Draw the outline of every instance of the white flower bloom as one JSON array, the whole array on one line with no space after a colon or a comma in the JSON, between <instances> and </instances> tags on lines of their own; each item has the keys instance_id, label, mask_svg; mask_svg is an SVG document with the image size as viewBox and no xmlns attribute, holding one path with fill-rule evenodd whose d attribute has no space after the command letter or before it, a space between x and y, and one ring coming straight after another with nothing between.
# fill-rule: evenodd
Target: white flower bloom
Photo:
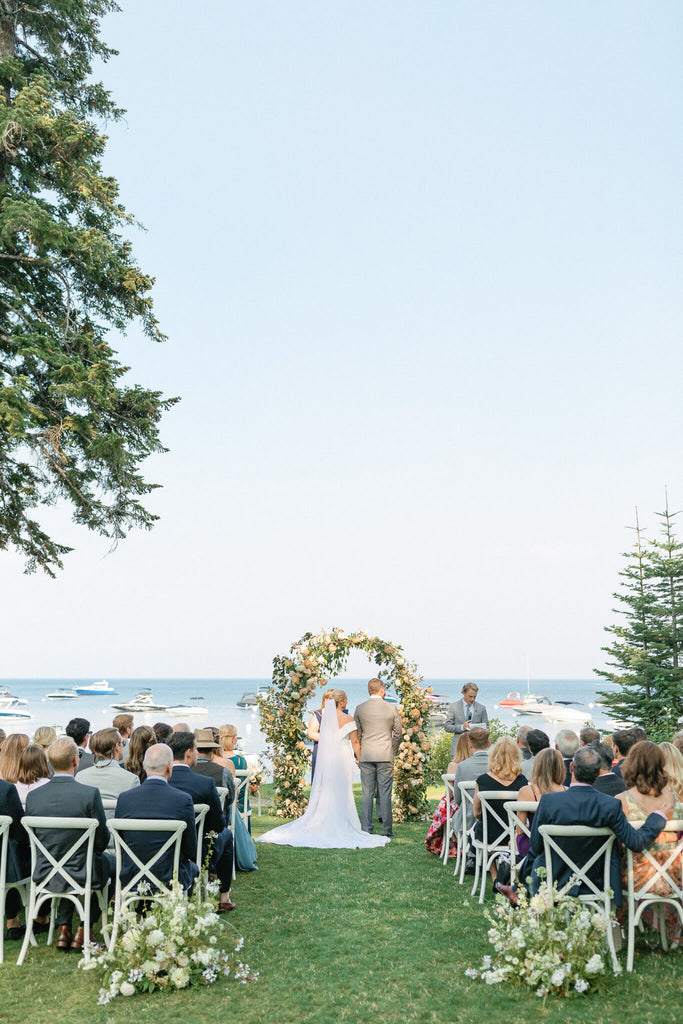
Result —
<instances>
[{"instance_id":1,"label":"white flower bloom","mask_svg":"<svg viewBox=\"0 0 683 1024\"><path fill-rule=\"evenodd\" d=\"M172 968L169 974L171 982L176 988L186 988L189 983L190 974L188 968Z\"/></svg>"},{"instance_id":2,"label":"white flower bloom","mask_svg":"<svg viewBox=\"0 0 683 1024\"><path fill-rule=\"evenodd\" d=\"M565 977L565 973L563 968L559 968L553 972L550 978L550 984L554 987L558 987L562 985Z\"/></svg>"},{"instance_id":3,"label":"white flower bloom","mask_svg":"<svg viewBox=\"0 0 683 1024\"><path fill-rule=\"evenodd\" d=\"M582 978L578 978L575 983L574 988L579 993L584 993L589 987L588 983Z\"/></svg>"},{"instance_id":4,"label":"white flower bloom","mask_svg":"<svg viewBox=\"0 0 683 1024\"><path fill-rule=\"evenodd\" d=\"M598 973L603 970L604 965L602 957L596 953L588 961L585 966L585 973L590 976Z\"/></svg>"},{"instance_id":5,"label":"white flower bloom","mask_svg":"<svg viewBox=\"0 0 683 1024\"><path fill-rule=\"evenodd\" d=\"M162 930L157 928L152 930L147 937L147 941L150 946L160 946L164 942L165 938L164 934Z\"/></svg>"},{"instance_id":6,"label":"white flower bloom","mask_svg":"<svg viewBox=\"0 0 683 1024\"><path fill-rule=\"evenodd\" d=\"M133 996L135 993L135 989L133 985L126 981L124 981L120 987L120 994L127 997Z\"/></svg>"},{"instance_id":7,"label":"white flower bloom","mask_svg":"<svg viewBox=\"0 0 683 1024\"><path fill-rule=\"evenodd\" d=\"M607 932L608 922L607 917L601 913L597 912L592 915L591 924L596 931L603 932Z\"/></svg>"},{"instance_id":8,"label":"white flower bloom","mask_svg":"<svg viewBox=\"0 0 683 1024\"><path fill-rule=\"evenodd\" d=\"M478 971L473 968L469 968L465 970L465 976L469 977L470 978L477 978L478 976Z\"/></svg>"},{"instance_id":9,"label":"white flower bloom","mask_svg":"<svg viewBox=\"0 0 683 1024\"><path fill-rule=\"evenodd\" d=\"M544 986L540 986L536 991L536 995L541 998L545 997L549 992L548 988Z\"/></svg>"}]
</instances>

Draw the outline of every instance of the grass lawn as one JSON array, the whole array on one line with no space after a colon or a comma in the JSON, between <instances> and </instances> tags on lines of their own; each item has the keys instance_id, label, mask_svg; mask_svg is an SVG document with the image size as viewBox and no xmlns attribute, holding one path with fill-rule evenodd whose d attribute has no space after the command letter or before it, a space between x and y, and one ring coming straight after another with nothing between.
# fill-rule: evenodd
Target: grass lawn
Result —
<instances>
[{"instance_id":1,"label":"grass lawn","mask_svg":"<svg viewBox=\"0 0 683 1024\"><path fill-rule=\"evenodd\" d=\"M568 1024L613 1024L678 1024L682 1015L683 950L670 954L649 951L643 938L638 941L635 973L608 980L606 994L543 1002L530 991L483 985L466 978L463 971L490 950L486 938L486 922L469 886L459 887L450 870L424 849L425 824L395 826L396 838L384 849L361 851L319 851L259 845L259 872L239 874L232 893L239 907L229 919L245 937L244 959L261 974L257 982L247 985L220 982L206 989L120 998L103 1008L96 1005L98 985L94 975L77 970L77 956L60 954L42 945L30 951L22 968L14 967L19 943L5 944L5 963L0 966L1 1019L113 1024L187 1024L196 1020L206 1024L288 1024L448 1022L452 1024L523 1024L557 1017ZM255 835L277 823L266 815L252 819Z\"/></svg>"}]
</instances>

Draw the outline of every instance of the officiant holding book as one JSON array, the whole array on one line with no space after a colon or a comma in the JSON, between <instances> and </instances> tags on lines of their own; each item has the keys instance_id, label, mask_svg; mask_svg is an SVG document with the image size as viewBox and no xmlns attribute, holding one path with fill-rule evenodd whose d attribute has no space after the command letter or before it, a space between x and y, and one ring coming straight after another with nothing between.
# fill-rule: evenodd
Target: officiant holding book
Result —
<instances>
[{"instance_id":1,"label":"officiant holding book","mask_svg":"<svg viewBox=\"0 0 683 1024\"><path fill-rule=\"evenodd\" d=\"M454 734L451 747L451 754L454 754L458 738L463 732L467 732L473 725L480 725L488 728L488 717L486 707L477 702L478 686L472 682L467 682L462 689L462 699L450 704L447 709L445 722L443 727L445 731Z\"/></svg>"}]
</instances>

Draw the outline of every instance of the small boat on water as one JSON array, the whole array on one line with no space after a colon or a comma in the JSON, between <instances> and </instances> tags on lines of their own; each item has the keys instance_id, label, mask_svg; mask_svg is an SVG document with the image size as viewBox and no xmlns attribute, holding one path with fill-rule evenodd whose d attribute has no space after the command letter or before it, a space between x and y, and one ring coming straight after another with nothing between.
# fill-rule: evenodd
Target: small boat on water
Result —
<instances>
[{"instance_id":1,"label":"small boat on water","mask_svg":"<svg viewBox=\"0 0 683 1024\"><path fill-rule=\"evenodd\" d=\"M590 710L569 706L575 702L553 702L544 696L533 697L529 695L532 699L524 701L521 705L512 708L517 715L525 715L541 717L545 718L552 722L581 722L586 723L591 720Z\"/></svg>"},{"instance_id":2,"label":"small boat on water","mask_svg":"<svg viewBox=\"0 0 683 1024\"><path fill-rule=\"evenodd\" d=\"M259 702L259 697L256 691L246 691L236 703L237 707L242 709L253 708L257 707Z\"/></svg>"},{"instance_id":3,"label":"small boat on water","mask_svg":"<svg viewBox=\"0 0 683 1024\"><path fill-rule=\"evenodd\" d=\"M4 701L14 701L16 705L25 705L29 702L12 694L8 687L0 687L0 704Z\"/></svg>"},{"instance_id":4,"label":"small boat on water","mask_svg":"<svg viewBox=\"0 0 683 1024\"><path fill-rule=\"evenodd\" d=\"M166 710L167 714L173 717L182 718L196 716L202 716L208 714L208 708L203 702L203 698L191 698L191 703L184 705L180 705L168 706Z\"/></svg>"},{"instance_id":5,"label":"small boat on water","mask_svg":"<svg viewBox=\"0 0 683 1024\"><path fill-rule=\"evenodd\" d=\"M80 687L74 687L74 690L77 695L116 695L118 692L106 680L102 680Z\"/></svg>"},{"instance_id":6,"label":"small boat on water","mask_svg":"<svg viewBox=\"0 0 683 1024\"><path fill-rule=\"evenodd\" d=\"M126 703L122 703L109 706L115 710L133 713L146 713L167 712L168 706L156 702L150 690L144 690L138 692L132 700Z\"/></svg>"},{"instance_id":7,"label":"small boat on water","mask_svg":"<svg viewBox=\"0 0 683 1024\"><path fill-rule=\"evenodd\" d=\"M60 700L58 701L76 699L80 696L73 689L65 688L59 688L57 690L47 694L45 698L47 700Z\"/></svg>"},{"instance_id":8,"label":"small boat on water","mask_svg":"<svg viewBox=\"0 0 683 1024\"><path fill-rule=\"evenodd\" d=\"M28 702L11 696L6 696L0 697L0 720L19 720L23 721L30 720L34 717L30 713L21 710L21 706Z\"/></svg>"}]
</instances>

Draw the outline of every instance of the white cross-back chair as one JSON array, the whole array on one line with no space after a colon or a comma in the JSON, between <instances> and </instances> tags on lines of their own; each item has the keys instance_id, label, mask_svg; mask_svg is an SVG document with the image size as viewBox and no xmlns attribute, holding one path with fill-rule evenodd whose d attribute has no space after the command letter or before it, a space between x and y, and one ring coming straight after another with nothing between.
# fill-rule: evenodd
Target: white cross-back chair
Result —
<instances>
[{"instance_id":1,"label":"white cross-back chair","mask_svg":"<svg viewBox=\"0 0 683 1024\"><path fill-rule=\"evenodd\" d=\"M640 887L636 887L633 871L633 851L627 850L627 887L628 913L627 936L627 971L633 971L635 930L646 907L670 905L674 907L683 925L683 820L669 820L662 832L672 835L675 842L663 863L659 863L648 849L637 855L649 863L652 870L651 876ZM660 937L663 950L667 949L664 915L660 913Z\"/></svg>"},{"instance_id":2,"label":"white cross-back chair","mask_svg":"<svg viewBox=\"0 0 683 1024\"><path fill-rule=\"evenodd\" d=\"M447 863L451 836L454 834L451 817L453 812L455 801L453 797L453 786L455 778L454 774L447 773L440 776L444 782L446 799L446 816L444 832L444 836L441 856L443 861L444 867ZM456 868L458 863L460 852L460 845L458 844L456 859Z\"/></svg>"},{"instance_id":3,"label":"white cross-back chair","mask_svg":"<svg viewBox=\"0 0 683 1024\"><path fill-rule=\"evenodd\" d=\"M0 963L4 962L4 930L6 899L7 893L11 890L17 890L23 904L27 904L30 880L28 876L20 880L8 882L6 878L8 856L10 840L10 831L14 820L9 816L0 814Z\"/></svg>"},{"instance_id":4,"label":"white cross-back chair","mask_svg":"<svg viewBox=\"0 0 683 1024\"><path fill-rule=\"evenodd\" d=\"M173 864L172 879L178 876L182 836L187 822L167 819L120 819L114 818L107 823L114 837L116 856L114 916L110 947L114 946L118 932L121 916L126 907L141 900L161 901L170 894L170 883L158 878L159 862L167 851L173 850ZM168 833L168 838L147 861L142 861L124 837L126 832L145 832ZM124 853L134 865L134 875L124 886L121 879ZM139 887L142 883L145 892L140 893Z\"/></svg>"},{"instance_id":5,"label":"white cross-back chair","mask_svg":"<svg viewBox=\"0 0 683 1024\"><path fill-rule=\"evenodd\" d=\"M245 826L249 826L249 819L251 815L251 810L248 797L248 785L255 773L254 769L237 769L235 772L235 798L231 810L231 814L230 827L234 834L235 820L235 816L241 796L244 794L244 810L240 812L242 816Z\"/></svg>"},{"instance_id":6,"label":"white cross-back chair","mask_svg":"<svg viewBox=\"0 0 683 1024\"><path fill-rule=\"evenodd\" d=\"M611 829L576 825L566 826L545 824L538 827L543 840L545 863L548 887L552 890L554 879L553 855L572 872L567 882L558 891L558 895L567 895L575 886L579 888L578 899L587 904L603 912L611 922L611 908L610 881L611 857L615 836ZM586 839L593 838L604 839L581 867L575 863L558 840L577 837ZM607 939L613 965L617 968L617 963L613 929L610 924L607 929ZM598 885L587 873L595 866L599 866L602 860L602 886Z\"/></svg>"},{"instance_id":7,"label":"white cross-back chair","mask_svg":"<svg viewBox=\"0 0 683 1024\"><path fill-rule=\"evenodd\" d=\"M474 896L481 875L479 903L484 903L487 878L490 868L503 854L508 854L509 848L508 819L503 805L510 800L510 794L497 790L489 791L483 790L478 795L481 802L482 839L473 839L472 844L475 851L475 877L472 890ZM497 838L490 837L490 827L495 820L501 829Z\"/></svg>"},{"instance_id":8,"label":"white cross-back chair","mask_svg":"<svg viewBox=\"0 0 683 1024\"><path fill-rule=\"evenodd\" d=\"M194 804L195 825L197 832L197 851L196 862L201 871L203 860L204 823L209 810L209 805L204 803Z\"/></svg>"},{"instance_id":9,"label":"white cross-back chair","mask_svg":"<svg viewBox=\"0 0 683 1024\"><path fill-rule=\"evenodd\" d=\"M530 827L528 823L528 815L537 811L538 803L534 801L507 801L504 806L508 817L508 829L511 864L510 872L511 876L511 885L515 886L517 869L517 839L518 831L530 838ZM520 816L524 814L524 819Z\"/></svg>"},{"instance_id":10,"label":"white cross-back chair","mask_svg":"<svg viewBox=\"0 0 683 1024\"><path fill-rule=\"evenodd\" d=\"M227 801L229 794L229 789L226 787L216 786L219 798L224 815L226 815L226 821L231 811L227 807Z\"/></svg>"},{"instance_id":11,"label":"white cross-back chair","mask_svg":"<svg viewBox=\"0 0 683 1024\"><path fill-rule=\"evenodd\" d=\"M468 820L474 820L472 809L476 785L476 781L463 781L457 784L460 792L461 824L460 835L458 839L458 846L459 856L456 860L454 871L454 877L460 871L459 884L463 884L464 880L467 857L470 847Z\"/></svg>"},{"instance_id":12,"label":"white cross-back chair","mask_svg":"<svg viewBox=\"0 0 683 1024\"><path fill-rule=\"evenodd\" d=\"M75 817L23 816L22 823L28 834L31 848L31 876L28 907L26 911L26 931L16 966L22 966L30 943L36 944L33 934L33 923L43 904L49 900L66 899L73 903L83 922L86 939L82 952L86 960L90 958L89 941L91 935L90 904L93 891L97 897L102 914L102 930L104 938L108 942L107 920L108 884L101 890L92 890L92 871L95 834L99 824L96 819ZM45 846L46 833L50 831L73 832L73 843L60 855L56 855ZM33 879L39 853L43 856L50 867L46 877L39 881ZM85 866L85 882L78 882L73 875L76 866L68 863L75 857L79 871ZM52 943L55 916L53 903L47 942Z\"/></svg>"}]
</instances>

